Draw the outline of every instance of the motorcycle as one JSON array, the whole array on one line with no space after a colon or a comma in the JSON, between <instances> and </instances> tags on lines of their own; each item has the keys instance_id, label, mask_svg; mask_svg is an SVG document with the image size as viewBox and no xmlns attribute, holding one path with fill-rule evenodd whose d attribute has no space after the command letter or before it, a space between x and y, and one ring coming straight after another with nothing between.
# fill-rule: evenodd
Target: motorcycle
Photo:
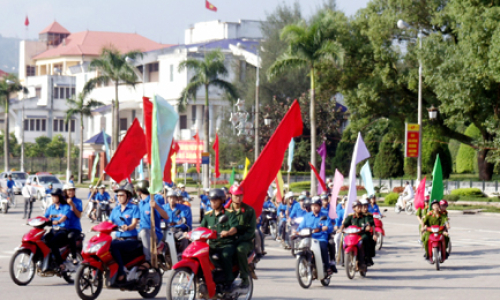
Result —
<instances>
[{"instance_id":1,"label":"motorcycle","mask_svg":"<svg viewBox=\"0 0 500 300\"><path fill-rule=\"evenodd\" d=\"M138 243L134 249L131 249L131 254L124 257L125 271L125 279L123 283L118 283L118 265L114 260L110 251L110 247L112 239L111 232L118 230L118 226L110 222L106 221L93 227L92 230L99 233L92 237L82 252L83 260L76 272L75 283L75 288L80 299L88 300L92 300L97 298L101 292L104 285L108 288L117 289L124 291L136 291L144 298L154 298L159 293L162 283L162 274L160 269L151 268L147 270L142 270L139 268L145 261L142 244ZM162 252L161 243L158 246L158 252Z\"/></svg>"},{"instance_id":2,"label":"motorcycle","mask_svg":"<svg viewBox=\"0 0 500 300\"><path fill-rule=\"evenodd\" d=\"M430 233L428 243L428 249L427 258L430 263L436 265L436 270L440 270L440 264L444 263L447 258L447 256L445 244L445 240L443 235L444 229L445 231L445 226L434 225L426 228L426 230Z\"/></svg>"},{"instance_id":3,"label":"motorcycle","mask_svg":"<svg viewBox=\"0 0 500 300\"><path fill-rule=\"evenodd\" d=\"M297 248L293 248L297 259L296 270L296 275L300 286L305 289L309 288L313 279L320 279L321 284L324 286L329 286L331 276L324 272L320 244L318 240L312 238L312 230L309 228L305 228L300 231L295 239L297 242Z\"/></svg>"},{"instance_id":4,"label":"motorcycle","mask_svg":"<svg viewBox=\"0 0 500 300\"><path fill-rule=\"evenodd\" d=\"M400 195L395 205L395 212L399 214L400 212L404 210L408 215L411 215L415 213L416 211L414 205L414 198L411 199L406 201L406 203L403 208L403 195Z\"/></svg>"},{"instance_id":5,"label":"motorcycle","mask_svg":"<svg viewBox=\"0 0 500 300\"><path fill-rule=\"evenodd\" d=\"M65 265L65 270L61 270L58 264L56 263L50 248L46 244L44 240L45 226L51 226L56 231L61 229L57 226L52 226L52 220L39 216L28 221L28 225L34 227L28 233L23 236L21 246L17 247L14 254L11 259L9 267L10 276L14 283L21 286L27 285L33 280L35 273L42 277L50 277L55 276L62 277L67 282L71 284L75 281L71 277L79 266L73 264L72 259L69 259L70 249L67 245L60 249L61 255ZM77 253L81 252L82 245L85 235L81 234L77 239ZM83 258L78 253L76 259L80 262Z\"/></svg>"},{"instance_id":6,"label":"motorcycle","mask_svg":"<svg viewBox=\"0 0 500 300\"><path fill-rule=\"evenodd\" d=\"M362 278L366 276L367 269L366 265L363 267L359 266L358 255L358 247L364 247L360 242L361 241L360 234L362 228L355 226L348 226L344 231L343 242L345 265L346 274L349 279L353 279L355 276L355 274L358 270Z\"/></svg>"},{"instance_id":7,"label":"motorcycle","mask_svg":"<svg viewBox=\"0 0 500 300\"><path fill-rule=\"evenodd\" d=\"M97 202L97 209L101 211L100 217L97 217L97 221L99 222L103 222L109 220L110 202L106 200L102 200L104 201ZM98 216L99 216L98 212L97 215Z\"/></svg>"},{"instance_id":8,"label":"motorcycle","mask_svg":"<svg viewBox=\"0 0 500 300\"><path fill-rule=\"evenodd\" d=\"M276 239L278 230L277 225L277 210L274 208L270 207L270 208L263 209L262 214L262 232L265 234L270 234L272 238L272 239Z\"/></svg>"},{"instance_id":9,"label":"motorcycle","mask_svg":"<svg viewBox=\"0 0 500 300\"><path fill-rule=\"evenodd\" d=\"M183 233L180 229L173 227L169 227L167 223L163 219L160 224L160 227L163 232L163 241L164 245L162 249L162 255L163 256L159 257L159 262L163 260L164 272L169 270L182 259L182 253L178 253L179 245L179 240L185 237L178 237ZM179 214L182 212L178 209L175 214ZM182 218L184 223L186 222L184 218Z\"/></svg>"},{"instance_id":10,"label":"motorcycle","mask_svg":"<svg viewBox=\"0 0 500 300\"><path fill-rule=\"evenodd\" d=\"M8 210L11 206L9 199L7 195L3 193L0 193L0 210L5 214L7 214Z\"/></svg>"},{"instance_id":11,"label":"motorcycle","mask_svg":"<svg viewBox=\"0 0 500 300\"><path fill-rule=\"evenodd\" d=\"M220 269L216 269L209 257L209 247L207 241L217 238L218 232L205 228L201 227L188 233L188 237L192 242L185 250L182 255L182 260L175 265L169 273L167 281L167 289L166 296L167 300L185 298L193 300L196 299L237 299L241 296L248 300L252 299L253 291L253 279L257 279L253 262L255 255L253 251L248 257L249 268L251 276L249 276L249 286L246 288L241 288L241 281L238 277L232 284L230 291L223 293L224 272ZM238 265L233 265L233 272L237 278L239 272ZM219 223L223 223L228 221L228 217L224 215L219 218ZM218 255L212 255L212 259L216 260L221 259Z\"/></svg>"},{"instance_id":12,"label":"motorcycle","mask_svg":"<svg viewBox=\"0 0 500 300\"><path fill-rule=\"evenodd\" d=\"M44 199L43 196L40 200L40 206L41 210L45 213L45 212L52 204L52 198L50 194L48 195L46 195Z\"/></svg>"},{"instance_id":13,"label":"motorcycle","mask_svg":"<svg viewBox=\"0 0 500 300\"><path fill-rule=\"evenodd\" d=\"M292 256L295 256L294 249L298 245L294 244L297 242L295 240L290 237L292 237L292 233L295 232L298 227L303 220L305 218L301 217L296 217L298 218L293 219L292 218L290 222L287 222L286 229L285 240L285 244L290 246L289 247L291 248L291 252Z\"/></svg>"},{"instance_id":14,"label":"motorcycle","mask_svg":"<svg viewBox=\"0 0 500 300\"><path fill-rule=\"evenodd\" d=\"M385 231L383 228L382 218L383 216L382 215L378 213L374 213L373 216L374 221L375 225L375 231L374 236L376 239L376 250L380 250L382 248L383 242L383 238L385 235Z\"/></svg>"}]
</instances>

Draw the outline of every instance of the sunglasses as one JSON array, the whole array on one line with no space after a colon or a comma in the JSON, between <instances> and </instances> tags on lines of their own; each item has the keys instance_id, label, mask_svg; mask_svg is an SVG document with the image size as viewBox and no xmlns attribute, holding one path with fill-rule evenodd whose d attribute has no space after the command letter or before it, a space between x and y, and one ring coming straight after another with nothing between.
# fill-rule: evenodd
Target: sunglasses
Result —
<instances>
[{"instance_id":1,"label":"sunglasses","mask_svg":"<svg viewBox=\"0 0 500 300\"><path fill-rule=\"evenodd\" d=\"M126 197L126 194L117 194L117 197Z\"/></svg>"}]
</instances>

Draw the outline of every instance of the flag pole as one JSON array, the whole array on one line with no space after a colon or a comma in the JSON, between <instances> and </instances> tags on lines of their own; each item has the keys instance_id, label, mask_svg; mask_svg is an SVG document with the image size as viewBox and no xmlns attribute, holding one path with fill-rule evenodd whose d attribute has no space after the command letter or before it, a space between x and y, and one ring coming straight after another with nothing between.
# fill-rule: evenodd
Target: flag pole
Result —
<instances>
[{"instance_id":1,"label":"flag pole","mask_svg":"<svg viewBox=\"0 0 500 300\"><path fill-rule=\"evenodd\" d=\"M96 192L97 188L94 188L94 190L91 194L88 199L88 201L82 211L83 213L86 210L90 202L90 200L92 197ZM102 180L103 178L105 173L103 172L99 178L98 181L95 186L97 187Z\"/></svg>"}]
</instances>

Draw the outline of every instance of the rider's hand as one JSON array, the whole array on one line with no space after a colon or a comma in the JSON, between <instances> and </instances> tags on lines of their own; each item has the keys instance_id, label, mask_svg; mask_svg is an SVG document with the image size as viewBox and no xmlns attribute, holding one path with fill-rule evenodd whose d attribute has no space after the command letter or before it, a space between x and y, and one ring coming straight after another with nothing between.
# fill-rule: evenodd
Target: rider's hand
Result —
<instances>
[{"instance_id":1,"label":"rider's hand","mask_svg":"<svg viewBox=\"0 0 500 300\"><path fill-rule=\"evenodd\" d=\"M120 227L123 231L127 231L128 230L128 226L127 225L123 225Z\"/></svg>"},{"instance_id":2,"label":"rider's hand","mask_svg":"<svg viewBox=\"0 0 500 300\"><path fill-rule=\"evenodd\" d=\"M59 221L55 220L57 221L53 221L52 224L52 225L56 225L59 224Z\"/></svg>"},{"instance_id":3,"label":"rider's hand","mask_svg":"<svg viewBox=\"0 0 500 300\"><path fill-rule=\"evenodd\" d=\"M156 203L154 199L151 199L150 202L151 208L156 208Z\"/></svg>"},{"instance_id":4,"label":"rider's hand","mask_svg":"<svg viewBox=\"0 0 500 300\"><path fill-rule=\"evenodd\" d=\"M339 233L342 233L341 229L339 229L335 232Z\"/></svg>"},{"instance_id":5,"label":"rider's hand","mask_svg":"<svg viewBox=\"0 0 500 300\"><path fill-rule=\"evenodd\" d=\"M317 228L312 231L313 233L317 233L321 231L319 230L321 229Z\"/></svg>"},{"instance_id":6,"label":"rider's hand","mask_svg":"<svg viewBox=\"0 0 500 300\"><path fill-rule=\"evenodd\" d=\"M335 232L337 232L339 228L337 227L339 226L335 226L334 229Z\"/></svg>"},{"instance_id":7,"label":"rider's hand","mask_svg":"<svg viewBox=\"0 0 500 300\"><path fill-rule=\"evenodd\" d=\"M327 226L323 226L322 229L322 231L327 231L328 229L328 227Z\"/></svg>"},{"instance_id":8,"label":"rider's hand","mask_svg":"<svg viewBox=\"0 0 500 300\"><path fill-rule=\"evenodd\" d=\"M228 236L228 231L223 231L220 233L220 237L223 238Z\"/></svg>"},{"instance_id":9,"label":"rider's hand","mask_svg":"<svg viewBox=\"0 0 500 300\"><path fill-rule=\"evenodd\" d=\"M370 225L367 225L365 231L370 231L371 228Z\"/></svg>"}]
</instances>

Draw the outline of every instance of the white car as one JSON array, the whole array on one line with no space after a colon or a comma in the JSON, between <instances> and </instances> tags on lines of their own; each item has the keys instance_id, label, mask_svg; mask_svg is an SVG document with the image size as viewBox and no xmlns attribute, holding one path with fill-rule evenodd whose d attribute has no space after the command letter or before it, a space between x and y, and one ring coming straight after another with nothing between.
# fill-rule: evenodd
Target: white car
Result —
<instances>
[{"instance_id":1,"label":"white car","mask_svg":"<svg viewBox=\"0 0 500 300\"><path fill-rule=\"evenodd\" d=\"M0 184L2 188L7 188L7 184L6 183L8 179L8 175L11 175L15 183L15 185L13 189L14 194L21 194L22 187L23 187L28 177L28 174L24 172L17 171L14 171L10 172L4 172L0 173Z\"/></svg>"},{"instance_id":2,"label":"white car","mask_svg":"<svg viewBox=\"0 0 500 300\"><path fill-rule=\"evenodd\" d=\"M46 196L46 189L48 189L49 184L52 183L53 190L54 189L60 188L62 191L63 185L59 179L54 175L50 173L46 172L40 172L33 175L30 175L29 178L31 181L31 185L35 187L37 190L37 198L40 199Z\"/></svg>"}]
</instances>

